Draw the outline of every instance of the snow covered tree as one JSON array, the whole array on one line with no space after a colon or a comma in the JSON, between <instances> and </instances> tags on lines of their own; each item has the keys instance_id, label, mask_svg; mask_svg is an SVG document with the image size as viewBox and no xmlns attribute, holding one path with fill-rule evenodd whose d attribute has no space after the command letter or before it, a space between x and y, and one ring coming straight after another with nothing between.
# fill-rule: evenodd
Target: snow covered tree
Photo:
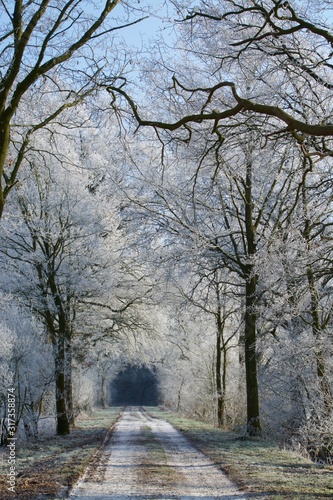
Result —
<instances>
[{"instance_id":1,"label":"snow covered tree","mask_svg":"<svg viewBox=\"0 0 333 500\"><path fill-rule=\"evenodd\" d=\"M0 35L0 63L1 69L0 82L0 218L7 196L17 181L17 176L31 137L34 133L58 118L64 110L74 107L95 90L98 81L109 82L121 73L123 63L117 57L117 43L114 38L114 32L137 21L129 18L131 11L130 6L120 12L120 0L106 0L92 3L84 0L45 0L41 1L5 0L0 5L1 26ZM20 109L22 99L30 99L37 94L40 101L38 108L39 114L18 119L17 113ZM118 18L111 18L110 14L115 10L120 14ZM50 93L56 96L51 107L49 99Z\"/></svg>"},{"instance_id":2,"label":"snow covered tree","mask_svg":"<svg viewBox=\"0 0 333 500\"><path fill-rule=\"evenodd\" d=\"M161 175L158 179L155 173L142 169L142 162L138 169L145 187L138 196L138 204L146 210L146 216L151 222L145 222L149 240L153 250L168 267L171 262L176 271L172 274L175 280L184 273L193 277L192 287L184 280L186 293L193 303L215 316L218 338L221 343L223 327L222 310L229 294L244 297L244 330L248 423L249 433L260 429L257 354L257 309L262 286L258 287L259 276L257 268L258 250L262 251L273 236L286 214L282 212L286 200L293 202L293 195L302 179L290 166L290 158L295 150L287 143L283 146L278 145L261 150L260 143L262 137L257 128L257 123L253 122L252 130L242 126L234 133L231 128L224 142L216 141L204 127L192 131L193 139L188 146L172 144L164 149L164 165L160 167ZM236 299L228 311L223 316L228 316L238 303ZM228 294L220 296L224 282L227 286ZM221 381L218 369L216 379L218 387Z\"/></svg>"},{"instance_id":3,"label":"snow covered tree","mask_svg":"<svg viewBox=\"0 0 333 500\"><path fill-rule=\"evenodd\" d=\"M189 152L174 156L173 162L182 170L183 178L191 179L189 160L190 154L197 167L192 172L192 198L185 194L184 183L175 174L167 187L156 189L149 203L149 211L164 219L164 228L175 237L193 232L190 241L208 240L219 254L220 259L246 286L245 340L248 344L248 396L252 393L251 419L255 422L259 413L257 379L256 334L262 289L259 258L264 258L264 253L299 204L301 193L309 195L309 189L305 187L307 174L301 174L303 160L312 163L316 160L332 156L331 138L333 130L331 120L332 97L330 81L331 23L328 13L329 2L324 2L319 9L315 2L287 2L276 0L236 2L229 0L223 3L212 0L207 2L173 2L179 17L179 35L176 46L177 57L161 50L154 61L145 61L143 72L147 98L144 104L155 103L145 109L137 106L130 87L113 85L107 88L115 99L120 95L128 101L129 112L140 126L153 126L162 145L163 179L167 178L168 150L177 151L179 143L190 144ZM219 228L208 238L207 223L203 236L194 223L202 223L200 207L207 207L209 203L224 219L229 236ZM200 202L196 197L205 166L214 154L216 169L211 170L210 178L219 186L214 202L209 199ZM305 273L305 295L310 298L309 315L314 331L318 331L318 288L314 284L311 265L307 265L307 279ZM193 153L193 145L205 132L208 147ZM321 383L326 381L319 348L316 362ZM260 175L268 179L267 189L261 184ZM306 256L310 259L312 245L308 242ZM158 196L164 205L164 210L158 210ZM229 189L221 189L223 177ZM188 206L195 205L192 219ZM244 151L239 153L239 140ZM268 331L274 335L274 328Z\"/></svg>"},{"instance_id":4,"label":"snow covered tree","mask_svg":"<svg viewBox=\"0 0 333 500\"><path fill-rule=\"evenodd\" d=\"M71 138L57 137L53 136L53 147L48 137L39 138L38 146L25 163L26 182L17 185L10 210L3 221L2 228L2 255L7 264L6 282L2 284L10 291L23 298L44 323L53 348L55 364L57 416L58 420L58 434L65 434L69 432L68 417L72 413L70 372L75 319L77 314L78 300L95 290L99 290L105 280L102 275L107 270L109 258L106 254L105 241L117 223L110 214L103 210L104 205L88 192L89 173L80 162L79 150L80 138L78 133ZM67 155L68 163L63 164L64 156L73 147L72 153ZM22 215L14 215L16 211ZM74 147L76 138L76 153Z\"/></svg>"},{"instance_id":5,"label":"snow covered tree","mask_svg":"<svg viewBox=\"0 0 333 500\"><path fill-rule=\"evenodd\" d=\"M51 368L52 364L52 351L45 338L43 325L35 320L30 311L11 296L2 294L1 299L0 324L0 334L1 356L0 360L1 414L1 444L6 441L8 426L7 390L11 388L15 389L15 428L18 429L23 424L26 440L37 440L39 431L38 424L44 406L46 406L52 395L54 382L54 374Z\"/></svg>"},{"instance_id":6,"label":"snow covered tree","mask_svg":"<svg viewBox=\"0 0 333 500\"><path fill-rule=\"evenodd\" d=\"M284 213L273 239L269 242L266 255L262 254L256 265L266 288L261 290L262 304L266 309L259 326L260 331L268 331L272 333L272 341L264 348L261 343L263 374L262 383L263 391L270 394L271 407L265 406L265 413L270 416L270 426L278 426L277 432L290 436L291 442L293 433L306 448L316 450L320 455L327 430L332 424L332 386L330 381L332 368L331 314L332 308L331 272L329 264L331 257L331 177L329 160L314 163L307 157L300 166L301 182L295 191L294 200L284 200ZM282 364L285 372L280 373ZM308 439L308 445L304 444Z\"/></svg>"}]
</instances>

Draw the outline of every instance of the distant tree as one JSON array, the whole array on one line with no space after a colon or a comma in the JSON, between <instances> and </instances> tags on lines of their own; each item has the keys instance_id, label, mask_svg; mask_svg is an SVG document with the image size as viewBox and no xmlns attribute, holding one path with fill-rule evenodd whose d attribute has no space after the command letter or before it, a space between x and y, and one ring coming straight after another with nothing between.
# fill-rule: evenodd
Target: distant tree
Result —
<instances>
[{"instance_id":1,"label":"distant tree","mask_svg":"<svg viewBox=\"0 0 333 500\"><path fill-rule=\"evenodd\" d=\"M145 222L146 238L153 249L157 249L161 264L174 267L173 279L177 280L183 274L192 277L192 285L187 284L184 277L186 293L195 304L215 315L220 342L224 318L230 314L229 308L223 315L223 305L226 299L222 294L217 302L216 292L221 295L224 282L228 288L228 293L243 297L245 358L247 395L247 421L249 433L254 433L261 429L259 406L257 334L258 336L258 310L265 284L261 282L258 260L279 228L292 212L302 181L302 175L294 168L300 161L297 148L288 144L271 143L265 150L260 148L262 135L258 128L259 124L253 119L251 128L248 123L235 130L229 128L224 141L217 141L205 127L192 130L192 140L186 147L180 142L165 146L163 152L163 164L160 168L160 177L139 165L137 170L145 185L135 200L142 209L138 209ZM222 273L217 283L213 273ZM217 387L222 384L216 370Z\"/></svg>"},{"instance_id":2,"label":"distant tree","mask_svg":"<svg viewBox=\"0 0 333 500\"><path fill-rule=\"evenodd\" d=\"M7 211L2 220L0 259L6 267L2 287L21 298L43 322L52 345L55 365L56 399L58 425L57 434L69 433L69 424L75 413L72 392L72 374L73 356L84 359L87 350L102 340L110 342L136 333L147 326L141 309L151 290L151 285L146 279L144 270L136 263L131 254L130 236L121 228L120 205L114 175L112 191L104 190L105 169L110 169L109 160L112 142L109 129L107 141L96 127L95 122L86 119L85 128L79 130L68 126L67 136L61 133L66 122L51 126L35 135L22 166L23 181L15 186ZM89 114L84 106L76 111L83 116Z\"/></svg>"},{"instance_id":3,"label":"distant tree","mask_svg":"<svg viewBox=\"0 0 333 500\"><path fill-rule=\"evenodd\" d=\"M163 335L159 343L159 349L154 359L158 370L160 391L165 405L191 417L197 418L216 423L216 390L214 368L214 354L215 340L214 321L198 308L191 307L176 293L175 297L168 296L168 307L162 309L165 323L162 327Z\"/></svg>"},{"instance_id":4,"label":"distant tree","mask_svg":"<svg viewBox=\"0 0 333 500\"><path fill-rule=\"evenodd\" d=\"M37 440L39 431L38 424L43 408L51 396L54 382L54 374L51 367L52 353L44 334L43 325L39 323L31 316L31 312L11 296L2 294L1 299L0 324L1 351L0 362L0 383L1 391L0 395L1 421L0 429L1 443L5 443L8 436L8 389L14 389L15 405L15 425L16 431L23 421L26 438L30 440Z\"/></svg>"},{"instance_id":5,"label":"distant tree","mask_svg":"<svg viewBox=\"0 0 333 500\"><path fill-rule=\"evenodd\" d=\"M228 285L228 281L231 277L226 270L219 267L213 269L209 267L210 264L208 260L206 270L202 263L194 279L196 282L191 290L185 294L190 303L214 318L216 328L214 369L216 393L217 421L219 427L225 427L227 424L227 416L228 408L227 401L232 399L228 395L230 391L229 384L229 372L228 367L231 356L228 351L236 350L239 345L240 332L241 324L239 311L241 306L234 293Z\"/></svg>"},{"instance_id":6,"label":"distant tree","mask_svg":"<svg viewBox=\"0 0 333 500\"><path fill-rule=\"evenodd\" d=\"M31 155L30 162L26 169L27 178L24 185L18 186L10 208L21 214L13 219L9 211L2 223L2 260L7 262L7 278L3 286L24 299L45 325L52 345L55 363L56 399L58 425L57 430L58 434L69 433L69 417L73 412L71 398L71 369L72 343L78 299L100 285L98 281L98 273L105 272L107 265L102 257L101 246L103 238L107 238L110 230L104 219L97 216L97 207L101 216L101 206L95 207L92 195L88 193L89 173L79 169L74 164L79 164L79 160L72 151L72 169L66 171L56 160L51 144L39 142L40 150L39 156ZM54 151L68 149L65 140L59 142L53 147ZM86 177L86 186L80 186L79 181Z\"/></svg>"}]
</instances>

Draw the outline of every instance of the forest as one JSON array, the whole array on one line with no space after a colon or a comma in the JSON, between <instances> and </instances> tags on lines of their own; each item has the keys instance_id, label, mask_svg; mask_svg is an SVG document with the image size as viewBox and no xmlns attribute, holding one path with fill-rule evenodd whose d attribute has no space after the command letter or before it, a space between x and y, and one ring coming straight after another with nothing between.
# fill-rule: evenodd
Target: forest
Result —
<instances>
[{"instance_id":1,"label":"forest","mask_svg":"<svg viewBox=\"0 0 333 500\"><path fill-rule=\"evenodd\" d=\"M159 2L127 0L2 0L0 6L0 438L2 447L15 435L32 442L49 433L67 436L80 413L114 404L127 404L119 385L131 394L131 379L141 388L128 399L129 404L158 404L225 429L241 429L244 436L267 435L291 449L304 450L314 461L333 463L333 200L332 158L333 154L333 2L329 0L167 0Z\"/></svg>"}]
</instances>

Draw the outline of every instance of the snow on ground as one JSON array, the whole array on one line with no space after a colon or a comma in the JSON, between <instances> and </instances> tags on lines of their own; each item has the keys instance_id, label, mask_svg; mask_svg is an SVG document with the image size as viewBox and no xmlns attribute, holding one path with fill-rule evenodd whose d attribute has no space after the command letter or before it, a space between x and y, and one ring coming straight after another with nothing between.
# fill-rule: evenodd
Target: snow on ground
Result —
<instances>
[{"instance_id":1,"label":"snow on ground","mask_svg":"<svg viewBox=\"0 0 333 500\"><path fill-rule=\"evenodd\" d=\"M233 500L245 500L246 498L226 476L221 469L191 445L187 438L165 421L150 416L140 408L133 407L125 410L114 431L110 442L105 451L103 458L94 469L88 467L87 471L71 492L70 498L74 499L99 500L155 499L204 500L214 499Z\"/></svg>"}]
</instances>

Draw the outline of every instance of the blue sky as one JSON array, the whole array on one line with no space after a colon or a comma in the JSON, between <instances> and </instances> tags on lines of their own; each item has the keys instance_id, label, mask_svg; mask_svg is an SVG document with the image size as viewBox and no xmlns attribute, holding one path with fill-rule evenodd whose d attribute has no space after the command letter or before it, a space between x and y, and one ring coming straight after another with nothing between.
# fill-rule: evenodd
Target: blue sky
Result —
<instances>
[{"instance_id":1,"label":"blue sky","mask_svg":"<svg viewBox=\"0 0 333 500\"><path fill-rule=\"evenodd\" d=\"M120 34L126 39L126 41L132 45L140 47L147 44L149 40L156 37L161 31L167 37L171 35L170 21L168 23L169 15L168 10L163 1L158 2L154 2L147 0L141 0L138 4L138 9L142 9L143 14L139 12L132 14L131 18L132 20L140 18L142 16L149 16L138 24L137 24L121 30ZM123 7L121 5L114 10L115 15L122 12Z\"/></svg>"}]
</instances>

